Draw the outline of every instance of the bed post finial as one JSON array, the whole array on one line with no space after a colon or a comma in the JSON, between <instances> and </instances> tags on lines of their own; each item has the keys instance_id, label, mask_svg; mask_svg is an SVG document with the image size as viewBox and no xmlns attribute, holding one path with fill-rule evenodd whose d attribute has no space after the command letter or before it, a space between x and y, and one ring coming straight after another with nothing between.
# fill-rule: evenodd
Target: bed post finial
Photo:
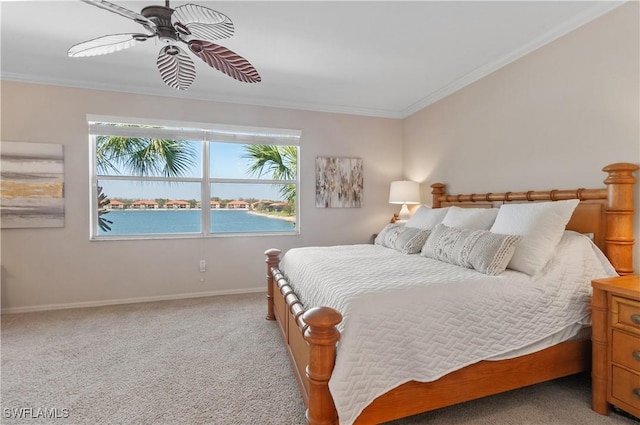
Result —
<instances>
[{"instance_id":1,"label":"bed post finial","mask_svg":"<svg viewBox=\"0 0 640 425\"><path fill-rule=\"evenodd\" d=\"M633 258L634 232L633 228L634 206L634 187L636 180L633 173L639 169L638 165L630 163L616 163L605 166L602 170L609 174L603 182L607 185L608 195L605 210L606 218L605 253L616 270L621 275L631 274L634 272L633 265Z\"/></svg>"},{"instance_id":2,"label":"bed post finial","mask_svg":"<svg viewBox=\"0 0 640 425\"><path fill-rule=\"evenodd\" d=\"M337 311L328 307L317 307L309 310L303 314L303 320L308 326L303 338L309 343L309 363L306 369L306 374L309 386L309 399L307 413L307 418L309 425L337 425L338 421L334 403L328 385L335 363L335 357L336 345L340 337L340 333L336 327L342 320L342 315Z\"/></svg>"},{"instance_id":3,"label":"bed post finial","mask_svg":"<svg viewBox=\"0 0 640 425\"><path fill-rule=\"evenodd\" d=\"M267 277L266 275L267 283L267 313L266 320L275 320L274 312L273 297L273 288L274 280L273 275L271 271L273 267L279 267L279 264L281 251L277 249L269 249L263 253L268 257L264 260L267 264Z\"/></svg>"},{"instance_id":4,"label":"bed post finial","mask_svg":"<svg viewBox=\"0 0 640 425\"><path fill-rule=\"evenodd\" d=\"M440 208L441 204L440 197L446 193L445 189L446 185L442 183L435 183L431 185L432 191L432 208Z\"/></svg>"}]
</instances>

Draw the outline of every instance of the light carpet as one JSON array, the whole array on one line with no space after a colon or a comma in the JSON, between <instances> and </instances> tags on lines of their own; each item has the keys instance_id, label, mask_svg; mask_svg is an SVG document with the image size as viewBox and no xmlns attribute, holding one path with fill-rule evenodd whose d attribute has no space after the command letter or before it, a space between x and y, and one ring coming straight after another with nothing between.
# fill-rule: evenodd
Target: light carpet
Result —
<instances>
[{"instance_id":1,"label":"light carpet","mask_svg":"<svg viewBox=\"0 0 640 425\"><path fill-rule=\"evenodd\" d=\"M2 424L149 424L292 425L305 424L305 409L275 323L264 320L266 301L264 294L248 294L8 315L2 316L1 341L1 388ZM459 424L524 425L531 424L604 425L639 424L633 420L614 413L606 418L590 410L590 382L587 373L478 400L393 422L394 425L442 425ZM59 418L44 418L48 414Z\"/></svg>"}]
</instances>

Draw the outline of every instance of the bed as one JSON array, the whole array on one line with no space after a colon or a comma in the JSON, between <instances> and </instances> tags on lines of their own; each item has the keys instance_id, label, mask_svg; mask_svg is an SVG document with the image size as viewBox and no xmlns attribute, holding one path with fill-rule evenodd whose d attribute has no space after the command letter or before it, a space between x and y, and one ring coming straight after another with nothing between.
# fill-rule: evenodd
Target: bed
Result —
<instances>
[{"instance_id":1,"label":"bed","mask_svg":"<svg viewBox=\"0 0 640 425\"><path fill-rule=\"evenodd\" d=\"M313 269L314 261L309 261L309 270L298 276L281 269L281 252L275 248L265 252L267 267L267 319L276 321L289 355L302 397L307 407L308 424L364 424L381 423L513 389L585 371L590 369L591 347L589 335L580 334L558 343L547 344L546 348L503 347L499 351L486 351L433 371L427 370L417 379L407 379L400 364L397 369L400 377L386 376L384 385L373 382L375 389L371 391L370 367L354 367L364 370L356 380L352 370L344 374L345 364L353 363L353 351L346 351L351 346L363 351L360 330L356 324L370 319L358 320L355 312L368 311L380 318L379 307L369 301L379 298L397 307L396 299L407 298L415 312L416 293L427 289L403 281L403 294L389 299L386 294L366 294L365 301L352 302L355 308L341 311L345 303L342 298L326 303L337 308L309 301L311 295L299 295L303 287L302 281L339 278L341 268L321 265ZM587 233L596 246L605 254L612 273L633 274L633 232L635 164L617 163L603 167L607 175L604 188L451 195L446 193L446 185L438 183L432 185L432 209L470 206L474 209L510 205L555 201L553 205L569 202L576 202L565 229L578 233L564 232L569 243L585 244L577 237ZM388 248L370 247L343 247L337 258L361 255L350 251L363 249L372 255L370 260L372 273L376 263L393 264L398 260L397 267L421 267L419 256L393 254L393 262L382 251ZM396 328L403 325L407 315L397 308L398 318L377 323L377 327L394 326L395 335L406 336ZM313 256L324 257L324 248L313 248L321 250L311 252L297 251L301 259ZM357 396L356 407L346 405L340 392ZM430 346L427 341L425 350L405 349L423 360ZM507 299L509 286L493 286L504 289L504 293L495 293L493 299ZM460 299L445 292L435 283L443 298ZM457 292L473 291L476 286L463 286ZM495 280L481 278L484 286L491 286ZM444 264L447 271L462 267L450 264ZM367 348L376 341L375 333L368 342ZM375 370L395 369L386 364ZM427 310L439 308L433 301ZM530 338L524 331L517 338ZM498 276L518 274L507 271ZM538 285L528 297L541 289ZM292 262L286 254L283 262ZM463 270L464 276L475 271ZM497 354L511 353L500 358ZM385 272L383 267L374 273ZM525 302L517 310L527 307ZM407 334L414 331L406 327ZM387 347L398 348L383 342ZM427 242L433 239L433 232Z\"/></svg>"}]
</instances>

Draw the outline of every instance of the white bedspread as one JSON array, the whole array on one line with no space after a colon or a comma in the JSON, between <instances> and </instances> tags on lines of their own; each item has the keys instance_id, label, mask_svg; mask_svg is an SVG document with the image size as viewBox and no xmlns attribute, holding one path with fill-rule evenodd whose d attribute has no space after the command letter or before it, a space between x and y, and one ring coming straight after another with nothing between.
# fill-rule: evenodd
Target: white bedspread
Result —
<instances>
[{"instance_id":1,"label":"white bedspread","mask_svg":"<svg viewBox=\"0 0 640 425\"><path fill-rule=\"evenodd\" d=\"M329 385L338 412L340 424L350 425L367 405L377 397L401 384L412 380L428 382L468 365L527 346L577 323L590 324L590 281L595 278L617 275L604 256L587 237L571 232L565 232L556 254L540 276L532 277L509 270L498 276L487 276L473 270L414 255L407 255L376 245L360 245L298 248L288 251L281 261L281 269L306 307L329 306L341 312L344 318L339 327L342 333L337 349L336 364Z\"/></svg>"}]
</instances>

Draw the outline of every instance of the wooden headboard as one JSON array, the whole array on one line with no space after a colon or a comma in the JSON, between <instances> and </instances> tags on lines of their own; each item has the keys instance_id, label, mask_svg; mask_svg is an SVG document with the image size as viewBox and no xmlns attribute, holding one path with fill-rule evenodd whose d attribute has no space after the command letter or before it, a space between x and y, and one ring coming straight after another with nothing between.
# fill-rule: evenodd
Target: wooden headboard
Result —
<instances>
[{"instance_id":1,"label":"wooden headboard","mask_svg":"<svg viewBox=\"0 0 640 425\"><path fill-rule=\"evenodd\" d=\"M481 207L494 207L501 203L514 202L555 201L573 199L579 199L580 203L573 214L566 228L583 233L592 233L594 242L605 254L620 275L633 274L633 256L634 236L633 229L635 182L634 172L639 169L638 165L629 163L615 163L602 168L608 175L604 181L606 188L535 191L474 194L447 194L445 185L441 183L432 183L433 209L451 205Z\"/></svg>"}]
</instances>

